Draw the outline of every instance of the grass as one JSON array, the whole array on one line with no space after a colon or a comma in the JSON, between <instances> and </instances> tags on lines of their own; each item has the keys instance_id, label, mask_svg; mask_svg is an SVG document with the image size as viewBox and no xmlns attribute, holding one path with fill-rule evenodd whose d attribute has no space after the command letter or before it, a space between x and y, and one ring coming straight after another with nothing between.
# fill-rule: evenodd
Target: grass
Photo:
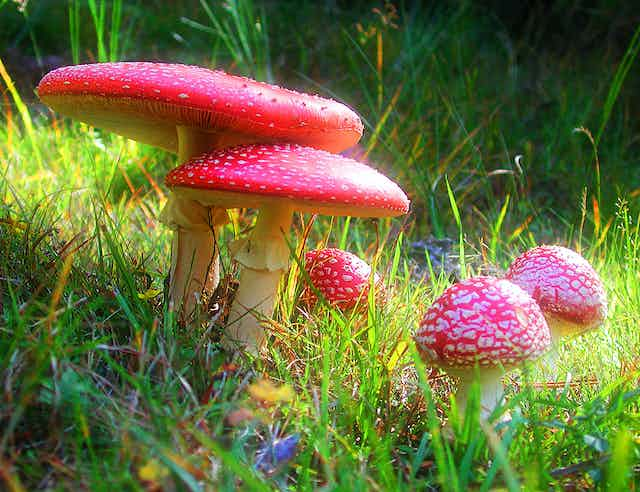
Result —
<instances>
[{"instance_id":1,"label":"grass","mask_svg":"<svg viewBox=\"0 0 640 492\"><path fill-rule=\"evenodd\" d=\"M380 221L298 217L291 239L297 247L272 324L270 349L265 359L229 362L216 344L222 327L205 321L183 330L163 307L161 291L168 266L170 235L156 220L167 195L162 176L176 163L171 155L48 113L36 105L28 90L14 89L11 65L2 65L4 116L0 131L0 405L0 484L10 490L232 490L307 489L348 490L529 490L573 488L636 490L640 457L640 331L636 328L640 312L640 224L637 122L632 119L637 102L637 33L623 51L596 46L584 56L578 43L563 53L550 49L530 58L526 38L513 38L497 21L468 6L423 10L409 6L337 10L328 2L315 12L312 3L269 5L233 2L206 9L197 2L162 13L135 2L69 2L70 19L60 17L57 27L70 35L58 44L76 61L145 57L162 49L169 59L221 65L234 71L338 97L355 106L368 126L358 154L394 177L410 193L414 206L408 218ZM562 345L559 367L572 378L558 386L548 385L543 361L507 375L505 383L512 420L497 432L473 418L458 421L449 396L455 382L420 361L410 337L426 307L455 279L438 268L440 259L410 245L431 235L453 240L459 276L504 269L518 252L538 243L556 242L579 249L603 275L610 300L610 317L602 328ZM300 300L304 280L296 261L303 249L336 244L370 260L384 277L388 303L346 315L323 303L309 311ZM44 28L35 3L20 15L12 3L0 3L0 19L24 19L23 45L41 52L54 27ZM222 245L251 225L254 214L242 210L222 232ZM276 463L272 453L282 448L298 440L293 458ZM227 253L222 251L228 275L233 273ZM441 426L450 419L452 440ZM21 26L7 22L7 34Z\"/></svg>"}]
</instances>

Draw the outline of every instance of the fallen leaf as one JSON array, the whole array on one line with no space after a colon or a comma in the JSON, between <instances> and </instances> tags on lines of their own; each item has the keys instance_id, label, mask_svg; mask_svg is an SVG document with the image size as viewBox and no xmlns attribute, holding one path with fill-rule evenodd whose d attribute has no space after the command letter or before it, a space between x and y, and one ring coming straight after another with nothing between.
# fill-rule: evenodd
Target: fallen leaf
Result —
<instances>
[{"instance_id":1,"label":"fallen leaf","mask_svg":"<svg viewBox=\"0 0 640 492\"><path fill-rule=\"evenodd\" d=\"M155 289L149 288L148 290L143 293L138 292L140 293L137 294L139 299L146 300L151 299L157 296L164 291L161 289Z\"/></svg>"},{"instance_id":2,"label":"fallen leaf","mask_svg":"<svg viewBox=\"0 0 640 492\"><path fill-rule=\"evenodd\" d=\"M252 384L248 387L248 391L252 398L259 401L268 403L287 402L292 400L295 394L291 386L284 384L286 385L277 386L267 379L262 379Z\"/></svg>"},{"instance_id":3,"label":"fallen leaf","mask_svg":"<svg viewBox=\"0 0 640 492\"><path fill-rule=\"evenodd\" d=\"M138 475L141 480L151 482L157 482L161 480L167 476L169 472L164 466L154 459L149 459L138 471Z\"/></svg>"}]
</instances>

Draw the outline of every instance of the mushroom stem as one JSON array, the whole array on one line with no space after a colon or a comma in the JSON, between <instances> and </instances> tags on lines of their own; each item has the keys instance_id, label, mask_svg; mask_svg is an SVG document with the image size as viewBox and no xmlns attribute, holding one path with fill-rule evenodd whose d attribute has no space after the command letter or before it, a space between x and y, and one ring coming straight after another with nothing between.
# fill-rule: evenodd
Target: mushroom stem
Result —
<instances>
[{"instance_id":1,"label":"mushroom stem","mask_svg":"<svg viewBox=\"0 0 640 492\"><path fill-rule=\"evenodd\" d=\"M290 205L263 207L257 218L255 227L248 239L236 242L231 248L235 258L243 267L240 277L240 283L233 302L228 319L226 346L230 348L242 348L254 354L258 352L265 338L265 332L260 322L264 318L270 317L273 312L278 285L281 277L288 265L289 251L285 236L291 225L293 209Z\"/></svg>"},{"instance_id":2,"label":"mushroom stem","mask_svg":"<svg viewBox=\"0 0 640 492\"><path fill-rule=\"evenodd\" d=\"M214 237L212 232L215 225L224 222L224 210L218 209L215 217L213 209L204 206L193 200L187 199L171 194L160 217L163 223L175 231L172 244L168 299L170 310L178 312L180 323L185 324L193 315L202 293L210 294L214 290L219 278L219 264Z\"/></svg>"},{"instance_id":3,"label":"mushroom stem","mask_svg":"<svg viewBox=\"0 0 640 492\"><path fill-rule=\"evenodd\" d=\"M170 309L178 311L183 324L193 317L197 304L202 293L211 294L219 282L219 257L211 229L187 228L179 228L175 230L172 242L171 261L171 266L169 278L169 297Z\"/></svg>"},{"instance_id":4,"label":"mushroom stem","mask_svg":"<svg viewBox=\"0 0 640 492\"><path fill-rule=\"evenodd\" d=\"M481 368L478 372L478 378L476 379L474 371L463 372L454 371L453 375L458 376L460 380L456 396L456 401L460 418L464 418L469 397L475 380L477 380L480 386L480 420L487 421L490 416L501 401L503 394L503 388L501 380L504 373L499 369Z\"/></svg>"},{"instance_id":5,"label":"mushroom stem","mask_svg":"<svg viewBox=\"0 0 640 492\"><path fill-rule=\"evenodd\" d=\"M193 316L202 293L206 296L211 295L218 285L220 268L218 251L215 242L215 227L224 222L224 210L205 207L192 200L188 200L171 195L163 211L160 219L175 231L172 243L171 262L168 298L170 309L178 312L181 324L186 324ZM178 142L178 161L183 163L194 157L215 148L217 140L216 135L185 126L177 126Z\"/></svg>"},{"instance_id":6,"label":"mushroom stem","mask_svg":"<svg viewBox=\"0 0 640 492\"><path fill-rule=\"evenodd\" d=\"M558 381L559 371L558 365L560 360L560 345L565 334L563 330L559 329L557 325L552 323L549 316L545 316L549 324L551 339L551 345L549 349L542 359L542 363L544 366L544 376L550 381L554 382Z\"/></svg>"}]
</instances>

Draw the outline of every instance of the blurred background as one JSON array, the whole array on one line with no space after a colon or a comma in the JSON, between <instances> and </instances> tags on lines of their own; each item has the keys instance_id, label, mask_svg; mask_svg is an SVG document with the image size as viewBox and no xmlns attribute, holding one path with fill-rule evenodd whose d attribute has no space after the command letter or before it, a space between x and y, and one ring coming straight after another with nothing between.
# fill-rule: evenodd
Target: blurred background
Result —
<instances>
[{"instance_id":1,"label":"blurred background","mask_svg":"<svg viewBox=\"0 0 640 492\"><path fill-rule=\"evenodd\" d=\"M365 137L352 155L375 162L400 181L413 200L416 222L423 233L443 238L453 223L444 177L449 181L466 221L491 228L509 199L504 228L535 227L540 240L553 240L555 222L573 227L593 214L594 198L601 218L614 214L621 195L635 208L640 189L639 147L640 71L632 64L639 45L633 34L640 21L640 8L628 1L467 2L211 1L0 0L0 57L31 111L48 115L38 104L33 89L44 72L65 64L115 60L156 60L200 64L336 98L354 107L366 123ZM12 104L5 90L4 105Z\"/></svg>"}]
</instances>

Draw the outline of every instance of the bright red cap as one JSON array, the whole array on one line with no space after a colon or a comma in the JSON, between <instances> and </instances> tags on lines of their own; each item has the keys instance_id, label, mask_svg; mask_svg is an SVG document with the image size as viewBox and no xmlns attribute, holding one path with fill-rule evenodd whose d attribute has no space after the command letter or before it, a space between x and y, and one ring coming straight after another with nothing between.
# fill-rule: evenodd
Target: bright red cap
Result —
<instances>
[{"instance_id":1,"label":"bright red cap","mask_svg":"<svg viewBox=\"0 0 640 492\"><path fill-rule=\"evenodd\" d=\"M369 292L371 269L367 263L352 253L334 248L328 248L307 252L305 256L305 268L312 284L329 302L345 308L353 307L357 303L365 303ZM373 282L378 283L380 279L376 273Z\"/></svg>"},{"instance_id":2,"label":"bright red cap","mask_svg":"<svg viewBox=\"0 0 640 492\"><path fill-rule=\"evenodd\" d=\"M346 106L333 100L300 93L257 81L195 66L145 62L126 62L122 63L103 63L62 67L47 74L41 81L37 89L40 99L55 110L95 126L175 152L178 148L176 126L180 125L210 132L220 139L218 148L255 142L288 141L336 152L352 147L361 138L363 127L358 116Z\"/></svg>"},{"instance_id":3,"label":"bright red cap","mask_svg":"<svg viewBox=\"0 0 640 492\"><path fill-rule=\"evenodd\" d=\"M532 249L519 256L511 265L505 277L520 286L534 298L552 326L557 320L563 325L563 331L571 330L574 334L595 327L603 322L607 314L607 302L603 284L598 275L586 259L570 249L559 246L540 246Z\"/></svg>"},{"instance_id":4,"label":"bright red cap","mask_svg":"<svg viewBox=\"0 0 640 492\"><path fill-rule=\"evenodd\" d=\"M414 338L422 355L428 362L450 368L473 366L476 362L481 366L512 366L521 361L538 357L550 346L549 329L541 310L532 298L518 286L506 280L489 277L477 277L464 280L446 289L427 311Z\"/></svg>"},{"instance_id":5,"label":"bright red cap","mask_svg":"<svg viewBox=\"0 0 640 492\"><path fill-rule=\"evenodd\" d=\"M294 210L331 215L370 217L396 216L406 213L409 208L409 200L401 189L388 178L366 165L345 157L320 150L293 144L260 145L256 144L231 148L204 154L172 170L167 176L165 182L174 192L181 193L206 205L228 208L260 208L271 203L288 201Z\"/></svg>"}]
</instances>

